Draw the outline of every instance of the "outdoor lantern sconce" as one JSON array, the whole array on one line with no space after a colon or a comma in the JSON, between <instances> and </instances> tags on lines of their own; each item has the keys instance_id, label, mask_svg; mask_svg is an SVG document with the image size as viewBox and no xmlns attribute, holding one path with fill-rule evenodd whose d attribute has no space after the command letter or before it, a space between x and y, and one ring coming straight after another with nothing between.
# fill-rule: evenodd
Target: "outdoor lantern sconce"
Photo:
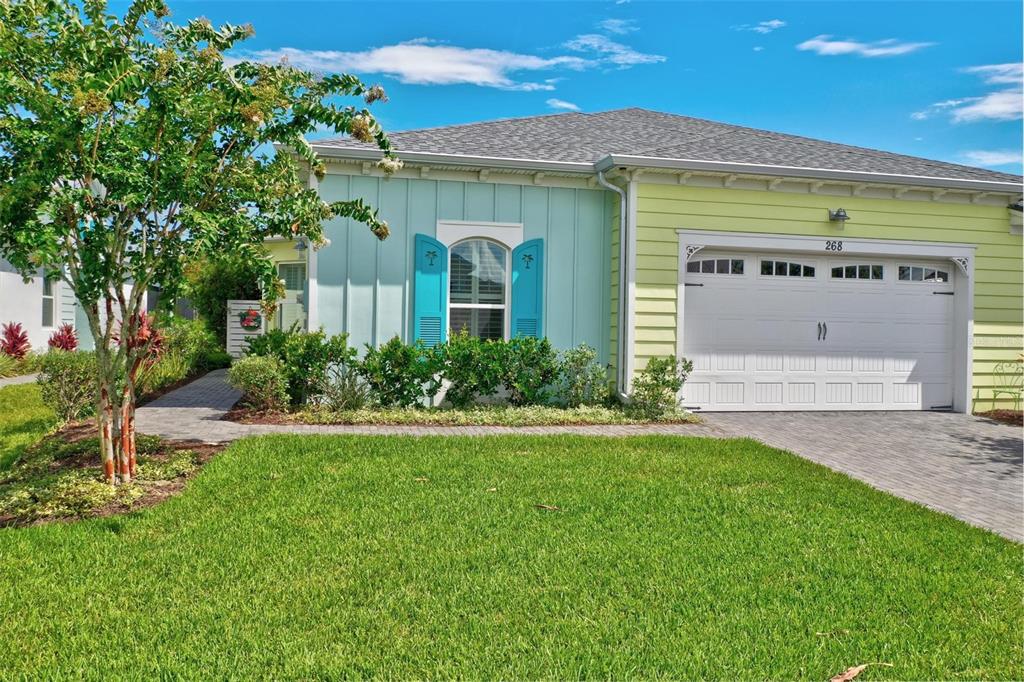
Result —
<instances>
[{"instance_id":1,"label":"outdoor lantern sconce","mask_svg":"<svg viewBox=\"0 0 1024 682\"><path fill-rule=\"evenodd\" d=\"M834 210L828 208L828 221L838 223L838 226L841 230L844 224L849 218L849 217L844 208L838 208Z\"/></svg>"},{"instance_id":2,"label":"outdoor lantern sconce","mask_svg":"<svg viewBox=\"0 0 1024 682\"><path fill-rule=\"evenodd\" d=\"M307 248L307 245L304 239L300 238L295 244L294 249L300 253L304 252ZM830 214L831 216L831 211Z\"/></svg>"}]
</instances>

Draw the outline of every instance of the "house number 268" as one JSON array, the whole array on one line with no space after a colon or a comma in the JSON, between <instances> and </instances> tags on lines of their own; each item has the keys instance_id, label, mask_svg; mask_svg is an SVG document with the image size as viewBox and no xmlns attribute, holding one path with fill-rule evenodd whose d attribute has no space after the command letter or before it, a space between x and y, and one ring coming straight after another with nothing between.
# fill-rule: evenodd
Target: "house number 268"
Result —
<instances>
[{"instance_id":1,"label":"house number 268","mask_svg":"<svg viewBox=\"0 0 1024 682\"><path fill-rule=\"evenodd\" d=\"M825 251L839 252L843 251L843 243L840 239L839 241L833 240L827 240L825 243Z\"/></svg>"}]
</instances>

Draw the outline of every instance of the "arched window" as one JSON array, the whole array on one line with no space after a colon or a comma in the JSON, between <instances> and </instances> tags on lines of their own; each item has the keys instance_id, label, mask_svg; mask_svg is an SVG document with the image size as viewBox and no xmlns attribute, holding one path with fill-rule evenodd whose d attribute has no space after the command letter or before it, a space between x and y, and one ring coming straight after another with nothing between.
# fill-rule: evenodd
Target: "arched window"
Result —
<instances>
[{"instance_id":1,"label":"arched window","mask_svg":"<svg viewBox=\"0 0 1024 682\"><path fill-rule=\"evenodd\" d=\"M449 328L453 333L466 329L471 335L486 339L505 339L507 292L508 250L498 243L484 239L473 238L456 243L450 250L449 303Z\"/></svg>"}]
</instances>

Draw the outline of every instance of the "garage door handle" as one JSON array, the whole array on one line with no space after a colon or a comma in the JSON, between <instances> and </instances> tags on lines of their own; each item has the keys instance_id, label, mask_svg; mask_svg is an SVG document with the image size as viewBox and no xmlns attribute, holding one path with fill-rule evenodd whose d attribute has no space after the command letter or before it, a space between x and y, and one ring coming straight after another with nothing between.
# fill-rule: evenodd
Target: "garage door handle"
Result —
<instances>
[{"instance_id":1,"label":"garage door handle","mask_svg":"<svg viewBox=\"0 0 1024 682\"><path fill-rule=\"evenodd\" d=\"M684 286L689 287L702 287L705 285L702 283L684 283Z\"/></svg>"},{"instance_id":2,"label":"garage door handle","mask_svg":"<svg viewBox=\"0 0 1024 682\"><path fill-rule=\"evenodd\" d=\"M827 323L823 323L823 334L822 339L823 341L827 339Z\"/></svg>"},{"instance_id":3,"label":"garage door handle","mask_svg":"<svg viewBox=\"0 0 1024 682\"><path fill-rule=\"evenodd\" d=\"M822 332L822 323L818 321L818 338L819 342L821 340Z\"/></svg>"}]
</instances>

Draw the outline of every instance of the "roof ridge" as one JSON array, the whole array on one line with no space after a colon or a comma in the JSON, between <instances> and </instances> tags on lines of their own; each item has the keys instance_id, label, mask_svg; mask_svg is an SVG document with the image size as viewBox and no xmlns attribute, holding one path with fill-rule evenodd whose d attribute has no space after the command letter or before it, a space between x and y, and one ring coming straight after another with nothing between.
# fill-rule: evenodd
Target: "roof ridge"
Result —
<instances>
[{"instance_id":1,"label":"roof ridge","mask_svg":"<svg viewBox=\"0 0 1024 682\"><path fill-rule=\"evenodd\" d=\"M549 118L589 115L584 112L573 111L548 114L500 118L481 121L441 125L395 131L388 132L388 136L403 134L407 134L472 127L490 124L527 120L535 120ZM316 142L325 142L352 139L346 135L328 138L321 138Z\"/></svg>"}]
</instances>

